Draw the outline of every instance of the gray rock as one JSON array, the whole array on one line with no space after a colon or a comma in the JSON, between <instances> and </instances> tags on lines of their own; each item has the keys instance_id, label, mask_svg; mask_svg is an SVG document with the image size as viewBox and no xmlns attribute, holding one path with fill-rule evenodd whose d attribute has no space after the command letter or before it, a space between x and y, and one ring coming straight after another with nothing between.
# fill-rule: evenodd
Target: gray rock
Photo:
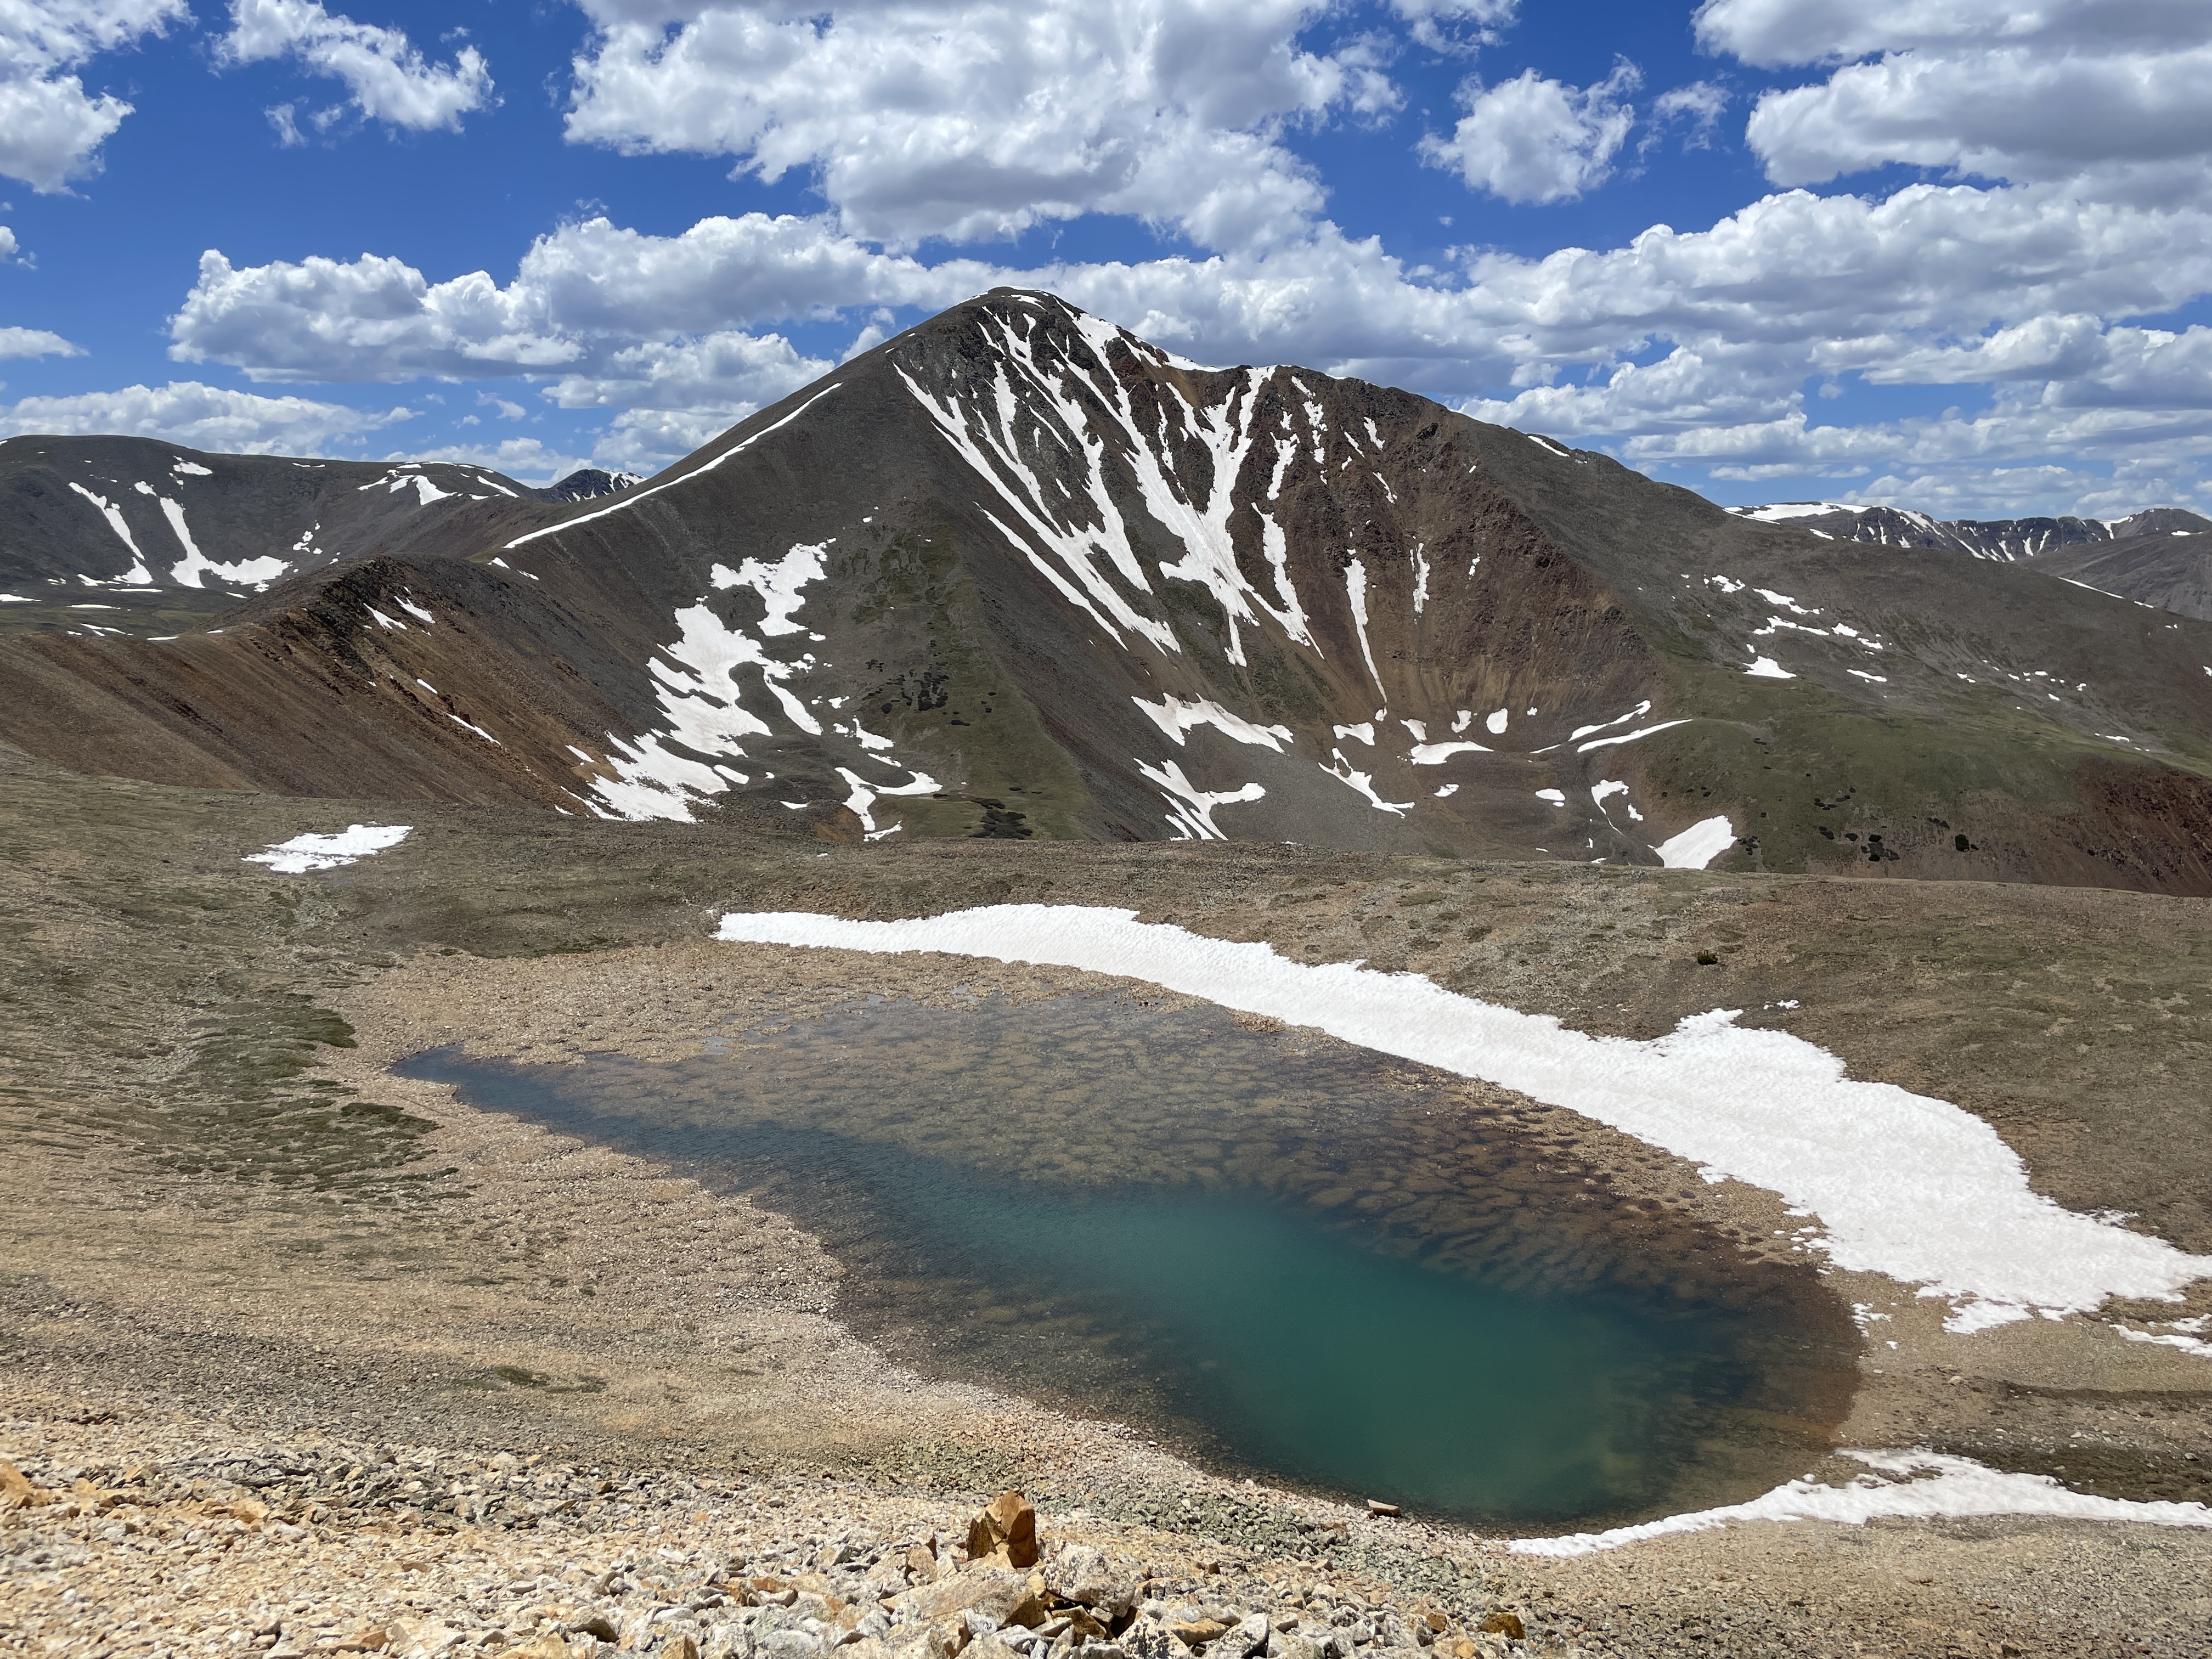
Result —
<instances>
[{"instance_id":1,"label":"gray rock","mask_svg":"<svg viewBox=\"0 0 2212 1659\"><path fill-rule=\"evenodd\" d=\"M872 1609L863 1617L852 1632L849 1640L859 1640L880 1638L893 1627L893 1621L890 1614L879 1607Z\"/></svg>"},{"instance_id":2,"label":"gray rock","mask_svg":"<svg viewBox=\"0 0 2212 1659\"><path fill-rule=\"evenodd\" d=\"M1120 1638L1121 1644L1137 1659L1188 1659L1192 1650L1170 1630L1164 1620L1155 1614L1140 1616Z\"/></svg>"},{"instance_id":3,"label":"gray rock","mask_svg":"<svg viewBox=\"0 0 2212 1659\"><path fill-rule=\"evenodd\" d=\"M1110 1624L1127 1618L1135 1611L1141 1577L1135 1562L1126 1558L1114 1557L1099 1549L1071 1544L1060 1550L1043 1570L1048 1588L1060 1597L1093 1609L1103 1622Z\"/></svg>"},{"instance_id":4,"label":"gray rock","mask_svg":"<svg viewBox=\"0 0 2212 1659\"><path fill-rule=\"evenodd\" d=\"M996 1620L996 1627L1012 1621L1024 1603L1033 1601L1026 1575L1012 1571L975 1566L927 1585L919 1585L892 1598L891 1613L897 1623L925 1623L973 1610Z\"/></svg>"}]
</instances>

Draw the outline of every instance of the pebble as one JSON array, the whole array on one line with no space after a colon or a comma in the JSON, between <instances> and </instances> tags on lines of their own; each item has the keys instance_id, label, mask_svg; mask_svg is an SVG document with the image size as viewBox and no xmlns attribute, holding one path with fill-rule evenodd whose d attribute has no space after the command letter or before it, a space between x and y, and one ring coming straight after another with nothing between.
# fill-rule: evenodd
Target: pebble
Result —
<instances>
[{"instance_id":1,"label":"pebble","mask_svg":"<svg viewBox=\"0 0 2212 1659\"><path fill-rule=\"evenodd\" d=\"M463 1454L437 1446L257 1436L202 1419L69 1425L24 1419L1 1423L0 1647L67 1659L178 1655L303 1659L311 1655L376 1655L381 1659L1505 1659L1521 1645L1481 1627L1483 1608L1451 1611L1371 1588L1277 1577L1230 1577L1183 1538L1133 1550L1114 1528L1040 1516L1035 1567L1008 1566L1005 1546L974 1562L951 1540L987 1536L975 1508L831 1481L795 1484Z\"/></svg>"}]
</instances>

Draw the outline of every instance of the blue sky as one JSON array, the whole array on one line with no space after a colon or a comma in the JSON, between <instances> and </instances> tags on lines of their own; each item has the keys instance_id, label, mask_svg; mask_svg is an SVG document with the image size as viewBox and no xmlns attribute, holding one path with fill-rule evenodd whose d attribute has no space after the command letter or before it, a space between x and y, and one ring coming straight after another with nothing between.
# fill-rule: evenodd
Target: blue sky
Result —
<instances>
[{"instance_id":1,"label":"blue sky","mask_svg":"<svg viewBox=\"0 0 2212 1659\"><path fill-rule=\"evenodd\" d=\"M483 459L536 481L588 461L650 471L889 331L998 281L1033 281L1202 361L1292 362L1408 386L1482 416L1575 440L1728 502L1812 497L1878 501L1970 516L2212 503L2212 8L2185 0L1707 0L1705 4L1410 0L1335 6L1279 0L944 0L807 7L688 0L471 0L446 7L331 0L30 0L0 33L0 430L140 430L206 447Z\"/></svg>"}]
</instances>

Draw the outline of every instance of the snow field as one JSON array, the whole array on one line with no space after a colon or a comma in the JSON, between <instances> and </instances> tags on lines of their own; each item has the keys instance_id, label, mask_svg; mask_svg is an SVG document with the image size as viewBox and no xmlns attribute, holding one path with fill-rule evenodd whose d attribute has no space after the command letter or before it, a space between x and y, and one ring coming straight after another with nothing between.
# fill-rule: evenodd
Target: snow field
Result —
<instances>
[{"instance_id":1,"label":"snow field","mask_svg":"<svg viewBox=\"0 0 2212 1659\"><path fill-rule=\"evenodd\" d=\"M2194 1502L2144 1502L2111 1499L2069 1491L2051 1477L1996 1471L1966 1458L1923 1451L1850 1451L1844 1454L1875 1471L1839 1487L1797 1479L1746 1503L1671 1516L1609 1531L1512 1540L1507 1547L1514 1553L1558 1558L1581 1556L1672 1534L1695 1533L1746 1521L1816 1522L1858 1526L1880 1518L1940 1519L2036 1514L2069 1519L2196 1528L2212 1527L2212 1508Z\"/></svg>"},{"instance_id":2,"label":"snow field","mask_svg":"<svg viewBox=\"0 0 2212 1659\"><path fill-rule=\"evenodd\" d=\"M245 855L243 861L265 864L276 873L296 874L349 865L401 843L411 832L411 826L352 824L343 831L326 835L307 833L270 847L262 853Z\"/></svg>"},{"instance_id":3,"label":"snow field","mask_svg":"<svg viewBox=\"0 0 2212 1659\"><path fill-rule=\"evenodd\" d=\"M1703 820L1656 847L1665 868L1703 869L1708 867L1714 859L1729 850L1735 843L1735 833L1729 819L1724 814Z\"/></svg>"}]
</instances>

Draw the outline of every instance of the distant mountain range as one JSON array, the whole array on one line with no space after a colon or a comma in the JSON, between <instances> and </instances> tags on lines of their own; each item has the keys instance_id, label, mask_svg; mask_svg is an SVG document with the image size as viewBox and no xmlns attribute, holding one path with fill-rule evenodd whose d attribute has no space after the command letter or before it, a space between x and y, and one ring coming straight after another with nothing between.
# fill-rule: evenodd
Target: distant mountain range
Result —
<instances>
[{"instance_id":1,"label":"distant mountain range","mask_svg":"<svg viewBox=\"0 0 2212 1659\"><path fill-rule=\"evenodd\" d=\"M1838 537L1849 510L1731 512L1549 439L1480 423L1412 394L1291 367L1204 368L1042 294L1000 289L859 356L647 482L567 502L482 470L208 457L137 440L24 438L1 447L0 738L69 767L188 784L365 798L495 802L572 814L737 820L846 841L939 836L1254 839L1450 855L2044 880L2212 893L2212 626L2045 575L2047 558L1928 557L1929 544ZM2083 538L2106 556L2142 536Z\"/></svg>"},{"instance_id":2,"label":"distant mountain range","mask_svg":"<svg viewBox=\"0 0 2212 1659\"><path fill-rule=\"evenodd\" d=\"M1823 538L1898 547L1940 549L2002 562L2035 561L2037 568L2107 592L2202 619L2212 618L2212 520L2179 507L2151 509L2115 521L2061 516L2003 520L1938 520L1923 514L1886 507L1862 507L1826 502L1792 502L1728 509L1739 516L1769 524L1785 524Z\"/></svg>"},{"instance_id":3,"label":"distant mountain range","mask_svg":"<svg viewBox=\"0 0 2212 1659\"><path fill-rule=\"evenodd\" d=\"M43 585L125 589L188 587L240 596L293 574L355 558L467 538L471 505L502 501L568 502L612 495L639 482L635 475L583 468L547 489L535 489L482 466L413 463L381 464L205 453L161 441L132 437L25 437L0 441L0 583L18 593Z\"/></svg>"}]
</instances>

